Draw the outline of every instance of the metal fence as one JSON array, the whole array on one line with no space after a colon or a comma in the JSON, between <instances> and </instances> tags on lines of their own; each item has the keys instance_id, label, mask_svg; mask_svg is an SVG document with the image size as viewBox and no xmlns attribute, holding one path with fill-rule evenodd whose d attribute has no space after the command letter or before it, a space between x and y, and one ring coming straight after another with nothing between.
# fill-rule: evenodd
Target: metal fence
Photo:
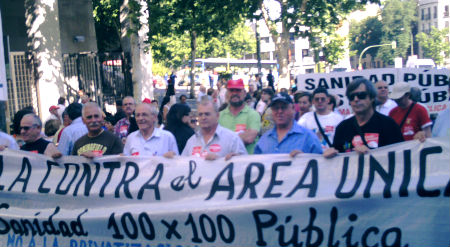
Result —
<instances>
[{"instance_id":1,"label":"metal fence","mask_svg":"<svg viewBox=\"0 0 450 247\"><path fill-rule=\"evenodd\" d=\"M81 89L93 99L100 103L106 102L113 104L115 100L120 99L127 95L132 95L132 87L131 78L128 67L128 62L123 53L117 52L110 52L108 53L63 54L63 60L64 74L67 94L68 98L77 98L77 89Z\"/></svg>"}]
</instances>

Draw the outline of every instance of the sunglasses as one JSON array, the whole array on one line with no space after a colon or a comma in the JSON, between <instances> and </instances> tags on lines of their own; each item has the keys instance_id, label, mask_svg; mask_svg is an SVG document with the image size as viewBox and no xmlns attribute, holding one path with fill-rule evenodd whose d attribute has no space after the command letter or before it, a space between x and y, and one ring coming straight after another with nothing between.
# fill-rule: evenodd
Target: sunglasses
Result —
<instances>
[{"instance_id":1,"label":"sunglasses","mask_svg":"<svg viewBox=\"0 0 450 247\"><path fill-rule=\"evenodd\" d=\"M38 125L32 125L30 126L20 126L20 130L28 131L28 130L37 126Z\"/></svg>"},{"instance_id":2,"label":"sunglasses","mask_svg":"<svg viewBox=\"0 0 450 247\"><path fill-rule=\"evenodd\" d=\"M356 92L358 93L353 93L349 95L349 100L352 101L356 98L354 97L358 97L358 99L363 100L367 98L368 94L367 92Z\"/></svg>"}]
</instances>

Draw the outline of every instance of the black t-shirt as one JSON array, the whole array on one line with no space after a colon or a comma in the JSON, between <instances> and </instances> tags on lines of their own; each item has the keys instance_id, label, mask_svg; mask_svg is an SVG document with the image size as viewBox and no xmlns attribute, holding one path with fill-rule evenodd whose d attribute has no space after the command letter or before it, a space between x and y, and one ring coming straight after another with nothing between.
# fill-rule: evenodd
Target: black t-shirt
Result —
<instances>
[{"instance_id":1,"label":"black t-shirt","mask_svg":"<svg viewBox=\"0 0 450 247\"><path fill-rule=\"evenodd\" d=\"M28 143L24 144L21 148L21 150L27 151L35 153L44 154L45 151L47 147L50 142L42 138L41 138L36 141L32 143Z\"/></svg>"},{"instance_id":2,"label":"black t-shirt","mask_svg":"<svg viewBox=\"0 0 450 247\"><path fill-rule=\"evenodd\" d=\"M383 115L375 111L373 115L369 121L359 128L366 140L370 148L376 148L403 141L403 138L399 127L392 118ZM354 147L364 145L360 134L358 131L356 118L354 116L343 121L337 126L333 143L334 148L341 152L348 152L353 151Z\"/></svg>"},{"instance_id":3,"label":"black t-shirt","mask_svg":"<svg viewBox=\"0 0 450 247\"><path fill-rule=\"evenodd\" d=\"M107 131L103 131L100 135L92 138L87 136L87 134L78 139L75 143L72 151L72 155L79 155L86 152L91 151L96 152L103 155L109 155L118 154L122 153L123 149L122 141L118 137Z\"/></svg>"}]
</instances>

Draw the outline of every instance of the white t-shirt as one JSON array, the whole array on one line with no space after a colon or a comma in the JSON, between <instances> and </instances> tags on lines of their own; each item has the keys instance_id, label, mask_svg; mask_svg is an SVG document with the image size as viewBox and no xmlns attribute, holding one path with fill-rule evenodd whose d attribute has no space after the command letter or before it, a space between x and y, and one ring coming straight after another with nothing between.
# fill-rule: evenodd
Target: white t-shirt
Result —
<instances>
[{"instance_id":1,"label":"white t-shirt","mask_svg":"<svg viewBox=\"0 0 450 247\"><path fill-rule=\"evenodd\" d=\"M396 103L394 100L390 99L388 99L384 104L376 106L376 110L380 113L386 116L389 116L389 112L398 105Z\"/></svg>"},{"instance_id":2,"label":"white t-shirt","mask_svg":"<svg viewBox=\"0 0 450 247\"><path fill-rule=\"evenodd\" d=\"M328 113L330 114L325 115L321 115L317 114L318 119L323 130L331 143L333 142L335 131L338 124L345 118L340 114L333 112ZM313 131L318 136L321 143L323 149L330 148L326 141L322 136L319 129L314 117L314 112L307 112L299 119L298 124L304 127Z\"/></svg>"}]
</instances>

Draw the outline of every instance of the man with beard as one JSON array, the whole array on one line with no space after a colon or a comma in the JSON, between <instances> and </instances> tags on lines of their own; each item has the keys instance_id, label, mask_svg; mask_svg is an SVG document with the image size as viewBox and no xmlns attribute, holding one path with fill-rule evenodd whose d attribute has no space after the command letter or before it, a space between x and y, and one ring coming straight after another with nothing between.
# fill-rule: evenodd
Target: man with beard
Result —
<instances>
[{"instance_id":1,"label":"man with beard","mask_svg":"<svg viewBox=\"0 0 450 247\"><path fill-rule=\"evenodd\" d=\"M88 133L80 138L75 142L74 147L72 151L72 155L76 155L83 156L89 158L99 157L105 155L121 154L123 148L121 140L113 134L107 131L102 128L103 124L103 116L101 108L97 104L93 102L87 102L84 106L82 110L82 119L88 130Z\"/></svg>"},{"instance_id":2,"label":"man with beard","mask_svg":"<svg viewBox=\"0 0 450 247\"><path fill-rule=\"evenodd\" d=\"M246 94L242 78L238 80L229 80L227 84L227 100L229 104L227 108L220 112L219 123L222 126L238 133L239 136L246 146L248 154L252 154L257 141L257 137L261 127L261 121L259 113L247 106L244 102Z\"/></svg>"},{"instance_id":3,"label":"man with beard","mask_svg":"<svg viewBox=\"0 0 450 247\"><path fill-rule=\"evenodd\" d=\"M114 128L114 134L121 139L124 144L125 142L125 138L127 137L128 133L128 129L130 125L130 118L133 114L135 110L135 102L134 98L130 96L127 96L123 99L122 104L122 109L126 116L118 121L115 125Z\"/></svg>"}]
</instances>

